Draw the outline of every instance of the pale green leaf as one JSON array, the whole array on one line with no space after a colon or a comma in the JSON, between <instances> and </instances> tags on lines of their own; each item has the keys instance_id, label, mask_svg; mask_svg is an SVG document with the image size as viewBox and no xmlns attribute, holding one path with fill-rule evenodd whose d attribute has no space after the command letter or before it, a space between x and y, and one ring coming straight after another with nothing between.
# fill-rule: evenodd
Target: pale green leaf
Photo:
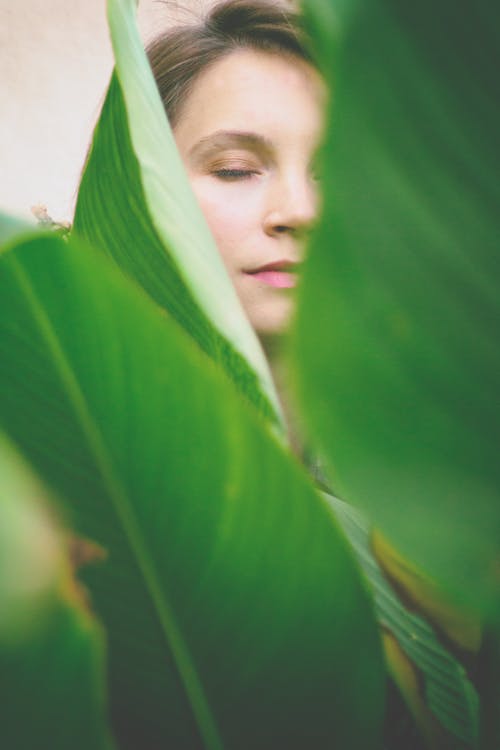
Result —
<instances>
[{"instance_id":1,"label":"pale green leaf","mask_svg":"<svg viewBox=\"0 0 500 750\"><path fill-rule=\"evenodd\" d=\"M108 14L116 68L97 129L79 194L74 225L75 231L106 251L190 332L202 347L223 364L238 386L262 410L270 412L263 399L268 399L283 431L281 410L267 362L259 342L245 315L190 186L136 27L134 0L108 0Z\"/></svg>"},{"instance_id":2,"label":"pale green leaf","mask_svg":"<svg viewBox=\"0 0 500 750\"><path fill-rule=\"evenodd\" d=\"M42 486L4 437L0 433L0 702L1 708L0 747L18 750L30 750L34 748L110 750L112 744L105 721L103 638L101 631L81 600L66 557L62 533L55 522Z\"/></svg>"},{"instance_id":3,"label":"pale green leaf","mask_svg":"<svg viewBox=\"0 0 500 750\"><path fill-rule=\"evenodd\" d=\"M13 238L22 234L25 234L30 231L33 227L23 220L6 214L0 211L0 244L3 245Z\"/></svg>"}]
</instances>

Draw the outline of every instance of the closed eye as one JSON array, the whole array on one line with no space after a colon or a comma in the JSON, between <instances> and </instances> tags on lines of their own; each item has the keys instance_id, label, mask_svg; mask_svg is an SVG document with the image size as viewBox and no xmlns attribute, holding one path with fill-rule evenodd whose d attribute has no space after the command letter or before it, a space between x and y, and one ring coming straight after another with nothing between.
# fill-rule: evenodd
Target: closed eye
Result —
<instances>
[{"instance_id":1,"label":"closed eye","mask_svg":"<svg viewBox=\"0 0 500 750\"><path fill-rule=\"evenodd\" d=\"M259 173L255 170L235 169L223 168L212 171L213 175L220 179L227 180L232 180L247 179L254 175Z\"/></svg>"}]
</instances>

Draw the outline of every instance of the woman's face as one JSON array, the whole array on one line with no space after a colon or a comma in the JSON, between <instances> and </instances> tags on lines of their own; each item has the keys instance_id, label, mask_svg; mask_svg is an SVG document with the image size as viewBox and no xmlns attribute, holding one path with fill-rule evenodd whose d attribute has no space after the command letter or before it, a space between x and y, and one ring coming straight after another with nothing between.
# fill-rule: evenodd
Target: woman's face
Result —
<instances>
[{"instance_id":1,"label":"woman's face","mask_svg":"<svg viewBox=\"0 0 500 750\"><path fill-rule=\"evenodd\" d=\"M293 292L299 265L303 258L305 237L318 213L318 192L313 171L313 161L321 133L325 92L318 74L307 63L282 55L250 50L239 50L231 53L200 74L182 106L174 134L193 189L213 235L225 265L252 326L263 341L285 332L293 307Z\"/></svg>"}]
</instances>

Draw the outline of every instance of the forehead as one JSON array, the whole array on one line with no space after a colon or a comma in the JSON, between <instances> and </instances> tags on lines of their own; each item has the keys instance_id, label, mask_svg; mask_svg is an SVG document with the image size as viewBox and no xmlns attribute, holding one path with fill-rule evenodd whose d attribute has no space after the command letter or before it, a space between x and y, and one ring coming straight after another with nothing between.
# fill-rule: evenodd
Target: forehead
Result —
<instances>
[{"instance_id":1,"label":"forehead","mask_svg":"<svg viewBox=\"0 0 500 750\"><path fill-rule=\"evenodd\" d=\"M282 140L288 137L306 139L313 149L320 138L326 94L324 85L318 73L308 63L290 55L250 50L236 50L216 62L198 76L181 109L175 129L176 138L181 148L188 148L195 142L219 130L232 130L258 133L271 140Z\"/></svg>"}]
</instances>

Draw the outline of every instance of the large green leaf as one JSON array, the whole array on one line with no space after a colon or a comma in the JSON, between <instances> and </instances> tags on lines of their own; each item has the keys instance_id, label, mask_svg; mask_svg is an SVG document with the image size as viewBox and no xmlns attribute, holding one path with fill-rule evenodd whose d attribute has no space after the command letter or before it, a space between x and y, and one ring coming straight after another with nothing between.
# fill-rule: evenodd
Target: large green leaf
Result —
<instances>
[{"instance_id":1,"label":"large green leaf","mask_svg":"<svg viewBox=\"0 0 500 750\"><path fill-rule=\"evenodd\" d=\"M500 181L500 102L498 86L500 6L481 1L473 6L448 2L391 2L353 3L344 15L345 25L327 76L335 79L334 113L325 150L325 212L305 274L297 328L296 347L299 388L328 455L335 487L351 502L364 508L403 553L445 586L463 604L492 615L500 613L500 398L500 347L500 266L498 259ZM318 0L308 0L311 18L323 19L324 4ZM321 24L322 60L328 59L327 30Z\"/></svg>"},{"instance_id":2,"label":"large green leaf","mask_svg":"<svg viewBox=\"0 0 500 750\"><path fill-rule=\"evenodd\" d=\"M107 627L109 646L110 700L115 730L123 748L180 748L377 747L383 689L378 639L368 600L358 579L357 570L327 508L300 467L286 455L228 381L184 333L100 255L50 237L41 237L2 254L0 269L0 420L44 477L67 501L77 531L106 548L107 562L89 568L86 578L96 609Z\"/></svg>"},{"instance_id":3,"label":"large green leaf","mask_svg":"<svg viewBox=\"0 0 500 750\"><path fill-rule=\"evenodd\" d=\"M24 463L0 433L0 702L1 708L0 747L21 750L44 749L65 750L74 748L103 750L112 746L104 719L104 679L102 634L94 619L81 602L65 556L62 537L52 517L43 490Z\"/></svg>"},{"instance_id":4,"label":"large green leaf","mask_svg":"<svg viewBox=\"0 0 500 750\"><path fill-rule=\"evenodd\" d=\"M105 251L189 332L203 349L222 364L242 391L264 412L281 420L281 410L267 363L258 340L243 311L190 186L135 24L135 0L108 0L108 13L116 67L96 130L79 191L73 231Z\"/></svg>"}]
</instances>

